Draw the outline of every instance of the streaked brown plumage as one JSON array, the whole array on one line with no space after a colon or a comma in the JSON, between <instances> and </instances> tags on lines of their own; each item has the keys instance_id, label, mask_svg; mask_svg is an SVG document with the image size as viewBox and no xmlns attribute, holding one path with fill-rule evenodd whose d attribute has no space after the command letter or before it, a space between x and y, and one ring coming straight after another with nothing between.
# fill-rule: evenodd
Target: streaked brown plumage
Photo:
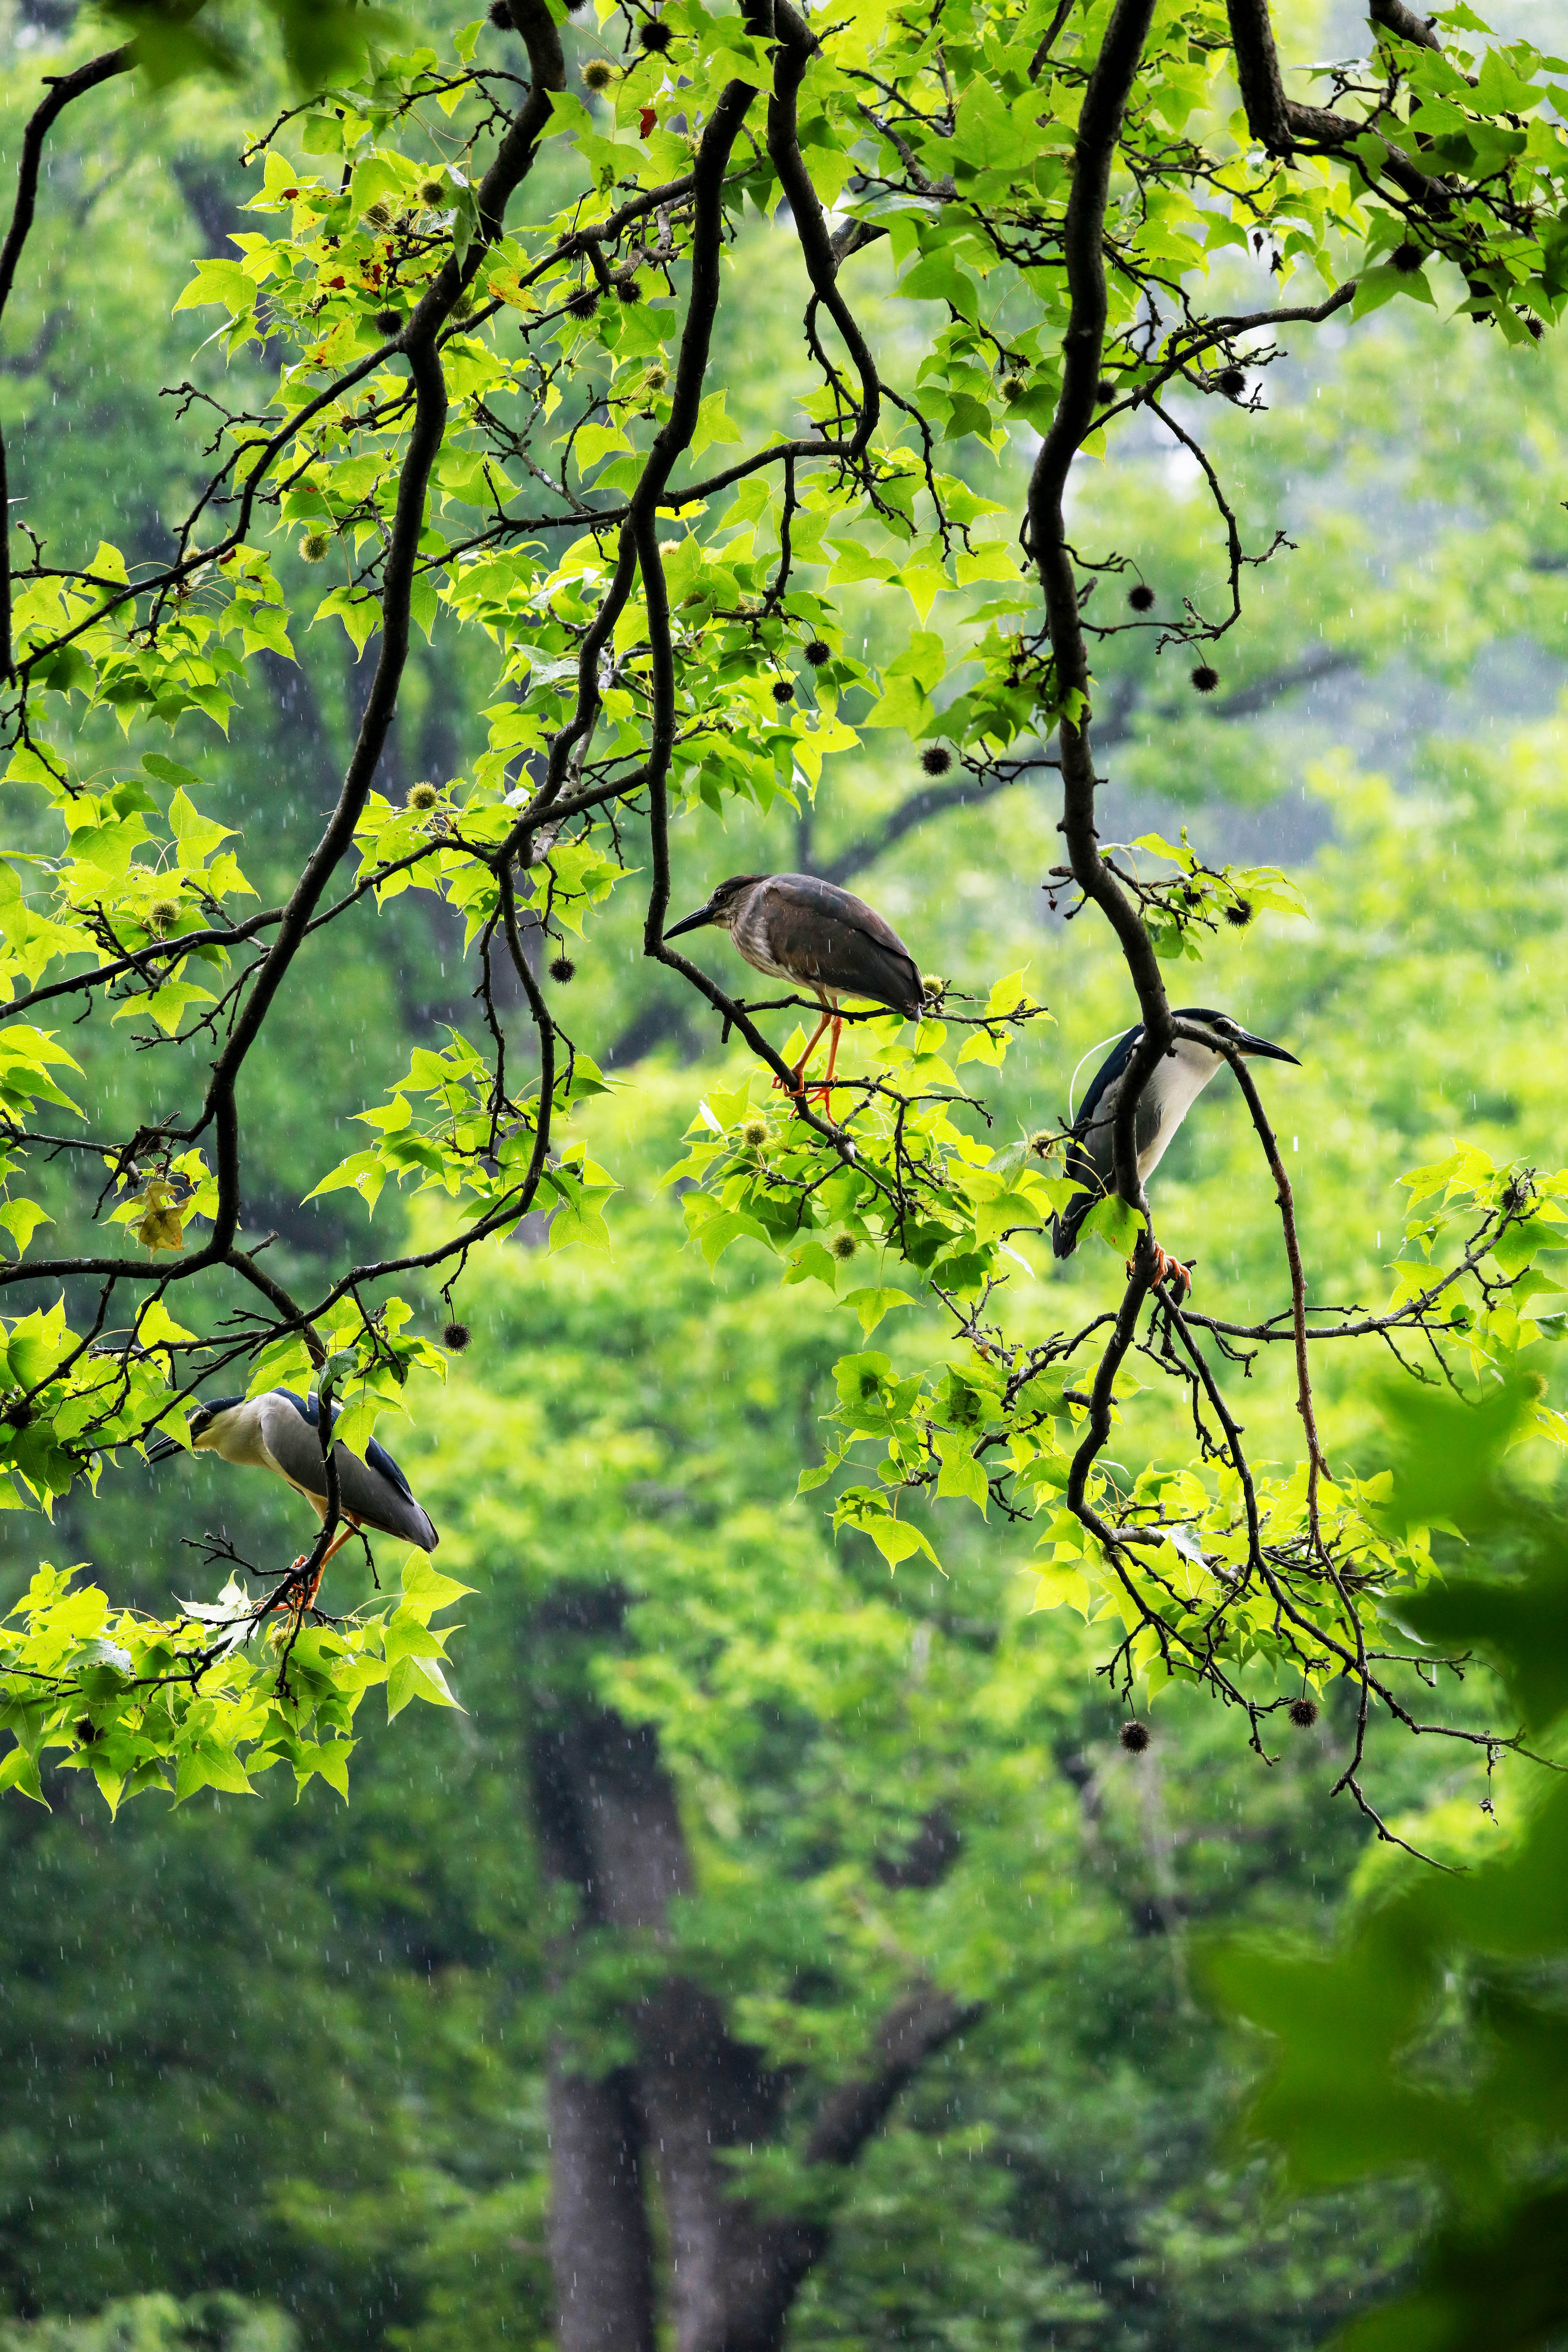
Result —
<instances>
[{"instance_id":1,"label":"streaked brown plumage","mask_svg":"<svg viewBox=\"0 0 1568 2352\"><path fill-rule=\"evenodd\" d=\"M913 1019L919 1017L924 1002L916 962L890 924L856 895L811 875L732 877L717 885L706 905L664 933L670 940L709 923L728 931L737 950L753 968L768 976L808 987L822 1007L822 1017L794 1071L795 1091L801 1093L804 1070L819 1040L831 1024L832 1032L826 1080L817 1091L829 1102L841 1025L837 1008L843 997L862 998Z\"/></svg>"}]
</instances>

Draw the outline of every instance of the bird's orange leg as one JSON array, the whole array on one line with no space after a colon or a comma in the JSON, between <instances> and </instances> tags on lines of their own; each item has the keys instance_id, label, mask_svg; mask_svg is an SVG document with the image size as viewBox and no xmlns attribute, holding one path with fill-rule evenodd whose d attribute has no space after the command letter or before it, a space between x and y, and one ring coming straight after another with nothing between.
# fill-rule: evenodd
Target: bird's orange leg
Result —
<instances>
[{"instance_id":1,"label":"bird's orange leg","mask_svg":"<svg viewBox=\"0 0 1568 2352\"><path fill-rule=\"evenodd\" d=\"M818 1042L834 1017L831 1009L824 1006L818 1027L808 1043L793 1073L793 1085L789 1090L799 1097L803 1096L802 1079L804 1072ZM776 1076L772 1085L777 1091L781 1087L782 1082Z\"/></svg>"},{"instance_id":2,"label":"bird's orange leg","mask_svg":"<svg viewBox=\"0 0 1568 2352\"><path fill-rule=\"evenodd\" d=\"M360 1531L357 1520L346 1519L343 1527L325 1550L309 1582L308 1590L289 1602L290 1609L297 1616L302 1616L306 1611L314 1606L326 1567L342 1546ZM294 1570L304 1567L308 1554L298 1556L292 1564Z\"/></svg>"},{"instance_id":3,"label":"bird's orange leg","mask_svg":"<svg viewBox=\"0 0 1568 2352\"><path fill-rule=\"evenodd\" d=\"M831 1101L837 1053L841 1037L842 1021L836 1013L832 1021L829 1056L824 1083L809 1090L809 1094L820 1100L825 1112L831 1117Z\"/></svg>"}]
</instances>

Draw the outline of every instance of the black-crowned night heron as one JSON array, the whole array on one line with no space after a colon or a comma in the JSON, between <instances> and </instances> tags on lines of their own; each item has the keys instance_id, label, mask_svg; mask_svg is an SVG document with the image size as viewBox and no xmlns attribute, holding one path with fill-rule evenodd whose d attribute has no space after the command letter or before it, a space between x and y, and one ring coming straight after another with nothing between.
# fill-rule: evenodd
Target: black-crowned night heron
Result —
<instances>
[{"instance_id":1,"label":"black-crowned night heron","mask_svg":"<svg viewBox=\"0 0 1568 2352\"><path fill-rule=\"evenodd\" d=\"M232 1397L199 1402L191 1409L188 1426L194 1451L214 1451L228 1463L267 1469L282 1477L326 1519L327 1483L319 1435L319 1400L313 1392L308 1401L281 1387L248 1398ZM438 1535L390 1453L372 1438L362 1459L340 1443L333 1447L343 1528L327 1548L301 1608L312 1604L327 1561L361 1527L406 1541L429 1553L438 1546ZM162 1436L146 1446L148 1462L160 1462L185 1450L172 1437Z\"/></svg>"},{"instance_id":2,"label":"black-crowned night heron","mask_svg":"<svg viewBox=\"0 0 1568 2352\"><path fill-rule=\"evenodd\" d=\"M810 989L822 1008L821 1018L794 1071L794 1091L800 1096L804 1071L824 1030L832 1029L825 1084L812 1090L829 1103L841 1029L839 1004L844 997L862 999L913 1019L920 1017L924 1001L920 973L907 948L887 922L860 898L830 882L804 874L732 877L717 885L706 905L664 933L671 940L709 923L727 930L742 957L758 972Z\"/></svg>"},{"instance_id":3,"label":"black-crowned night heron","mask_svg":"<svg viewBox=\"0 0 1568 2352\"><path fill-rule=\"evenodd\" d=\"M1124 1074L1144 1030L1140 1023L1123 1034L1097 1073L1071 1127L1064 1172L1085 1188L1053 1222L1053 1247L1058 1258L1067 1258L1076 1248L1080 1229L1096 1202L1114 1189L1114 1130ZM1164 1156L1191 1105L1225 1063L1223 1055L1194 1040L1179 1037L1145 1081L1134 1115L1134 1139L1139 1176L1145 1183ZM1245 1030L1229 1015L1207 1008L1181 1008L1173 1014L1177 1021L1205 1027L1241 1053L1298 1065L1298 1056ZM1187 1270L1158 1252L1159 1279L1172 1269L1189 1283Z\"/></svg>"}]
</instances>

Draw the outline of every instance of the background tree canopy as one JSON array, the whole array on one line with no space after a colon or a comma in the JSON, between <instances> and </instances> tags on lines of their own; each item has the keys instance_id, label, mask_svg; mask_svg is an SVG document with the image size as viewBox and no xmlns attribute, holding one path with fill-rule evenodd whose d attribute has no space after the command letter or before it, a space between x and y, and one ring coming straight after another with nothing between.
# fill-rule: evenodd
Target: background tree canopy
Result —
<instances>
[{"instance_id":1,"label":"background tree canopy","mask_svg":"<svg viewBox=\"0 0 1568 2352\"><path fill-rule=\"evenodd\" d=\"M1560 1925L1509 1890L1564 1883L1537 1791L1561 1702L1517 1667L1551 1645L1566 1172L1555 1167L1568 793L1561 745L1563 80L1545 29L1378 10L1281 27L1254 6L556 9L509 0L490 17L123 5L104 28L38 0L6 15L7 158L22 194L0 270L10 680L3 847L6 1567L0 2259L16 2346L603 2345L1311 2346L1388 2294L1432 2223L1433 2328L1556 2230ZM852 1021L831 1104L777 1091L811 1024L753 1004L718 934L663 944L724 873L799 869L862 889L911 943L930 990L924 1021ZM1140 1018L1149 1069L1172 1037L1166 981L1298 1052L1253 1118L1222 1080L1161 1168L1157 1229L1197 1286L1170 1288L1131 1159L1075 1258L1051 1257L1073 1066ZM340 1553L305 1607L337 1510L298 1561L300 1506L209 1456L141 1465L195 1396L320 1382L358 1449L380 1420L442 1532L439 1566ZM1395 1948L1417 1957L1357 2076L1393 2101L1415 2037L1450 2090L1378 2137L1353 2101L1292 2142ZM1242 2056L1215 2003L1283 2036L1253 2115L1289 2168L1221 2130ZM1452 1573L1464 1538L1526 1596L1527 1637ZM1479 1868L1448 1911L1396 1843ZM1281 1957L1281 1933L1322 1937L1344 1915L1339 1958ZM1548 2283L1517 2339L1561 2326Z\"/></svg>"}]
</instances>

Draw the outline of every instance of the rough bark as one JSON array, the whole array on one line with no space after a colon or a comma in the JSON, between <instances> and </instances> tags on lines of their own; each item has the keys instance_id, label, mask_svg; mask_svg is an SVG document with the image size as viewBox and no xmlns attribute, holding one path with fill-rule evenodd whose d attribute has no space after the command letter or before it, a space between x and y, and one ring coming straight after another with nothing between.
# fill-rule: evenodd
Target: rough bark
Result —
<instances>
[{"instance_id":1,"label":"rough bark","mask_svg":"<svg viewBox=\"0 0 1568 2352\"><path fill-rule=\"evenodd\" d=\"M549 2087L552 2194L549 2247L556 2294L556 2337L559 2352L653 2352L655 2341L653 2259L646 2218L642 2167L643 2134L628 2076L619 2072L599 2082L575 2072L559 2050L552 2060Z\"/></svg>"},{"instance_id":2,"label":"rough bark","mask_svg":"<svg viewBox=\"0 0 1568 2352\"><path fill-rule=\"evenodd\" d=\"M728 2158L781 2141L794 2122L791 2082L730 2032L720 2000L674 1969L655 1969L631 2015L638 2053L634 2066L595 2080L562 2042L552 2053L550 2095L554 2167L550 2246L561 2352L652 2347L654 2307L652 2257L643 2201L645 2164L656 2173L669 2251L668 2318L677 2352L779 2352L794 2297L831 2239L828 2221L762 2211L737 2189ZM583 1934L612 1928L663 1945L672 1899L690 1890L694 1875L674 1790L650 1727L625 1724L581 1693L559 1696L531 1742L532 1801L547 1872L576 1893L579 1918L557 1958L563 1975ZM800 2132L800 2151L807 2166L849 2167L884 2121L905 2084L976 2013L934 1986L914 1985L881 2021L865 2074L835 2088ZM601 1636L612 1630L620 1605L612 1595L566 1596L552 1611L556 1629Z\"/></svg>"}]
</instances>

